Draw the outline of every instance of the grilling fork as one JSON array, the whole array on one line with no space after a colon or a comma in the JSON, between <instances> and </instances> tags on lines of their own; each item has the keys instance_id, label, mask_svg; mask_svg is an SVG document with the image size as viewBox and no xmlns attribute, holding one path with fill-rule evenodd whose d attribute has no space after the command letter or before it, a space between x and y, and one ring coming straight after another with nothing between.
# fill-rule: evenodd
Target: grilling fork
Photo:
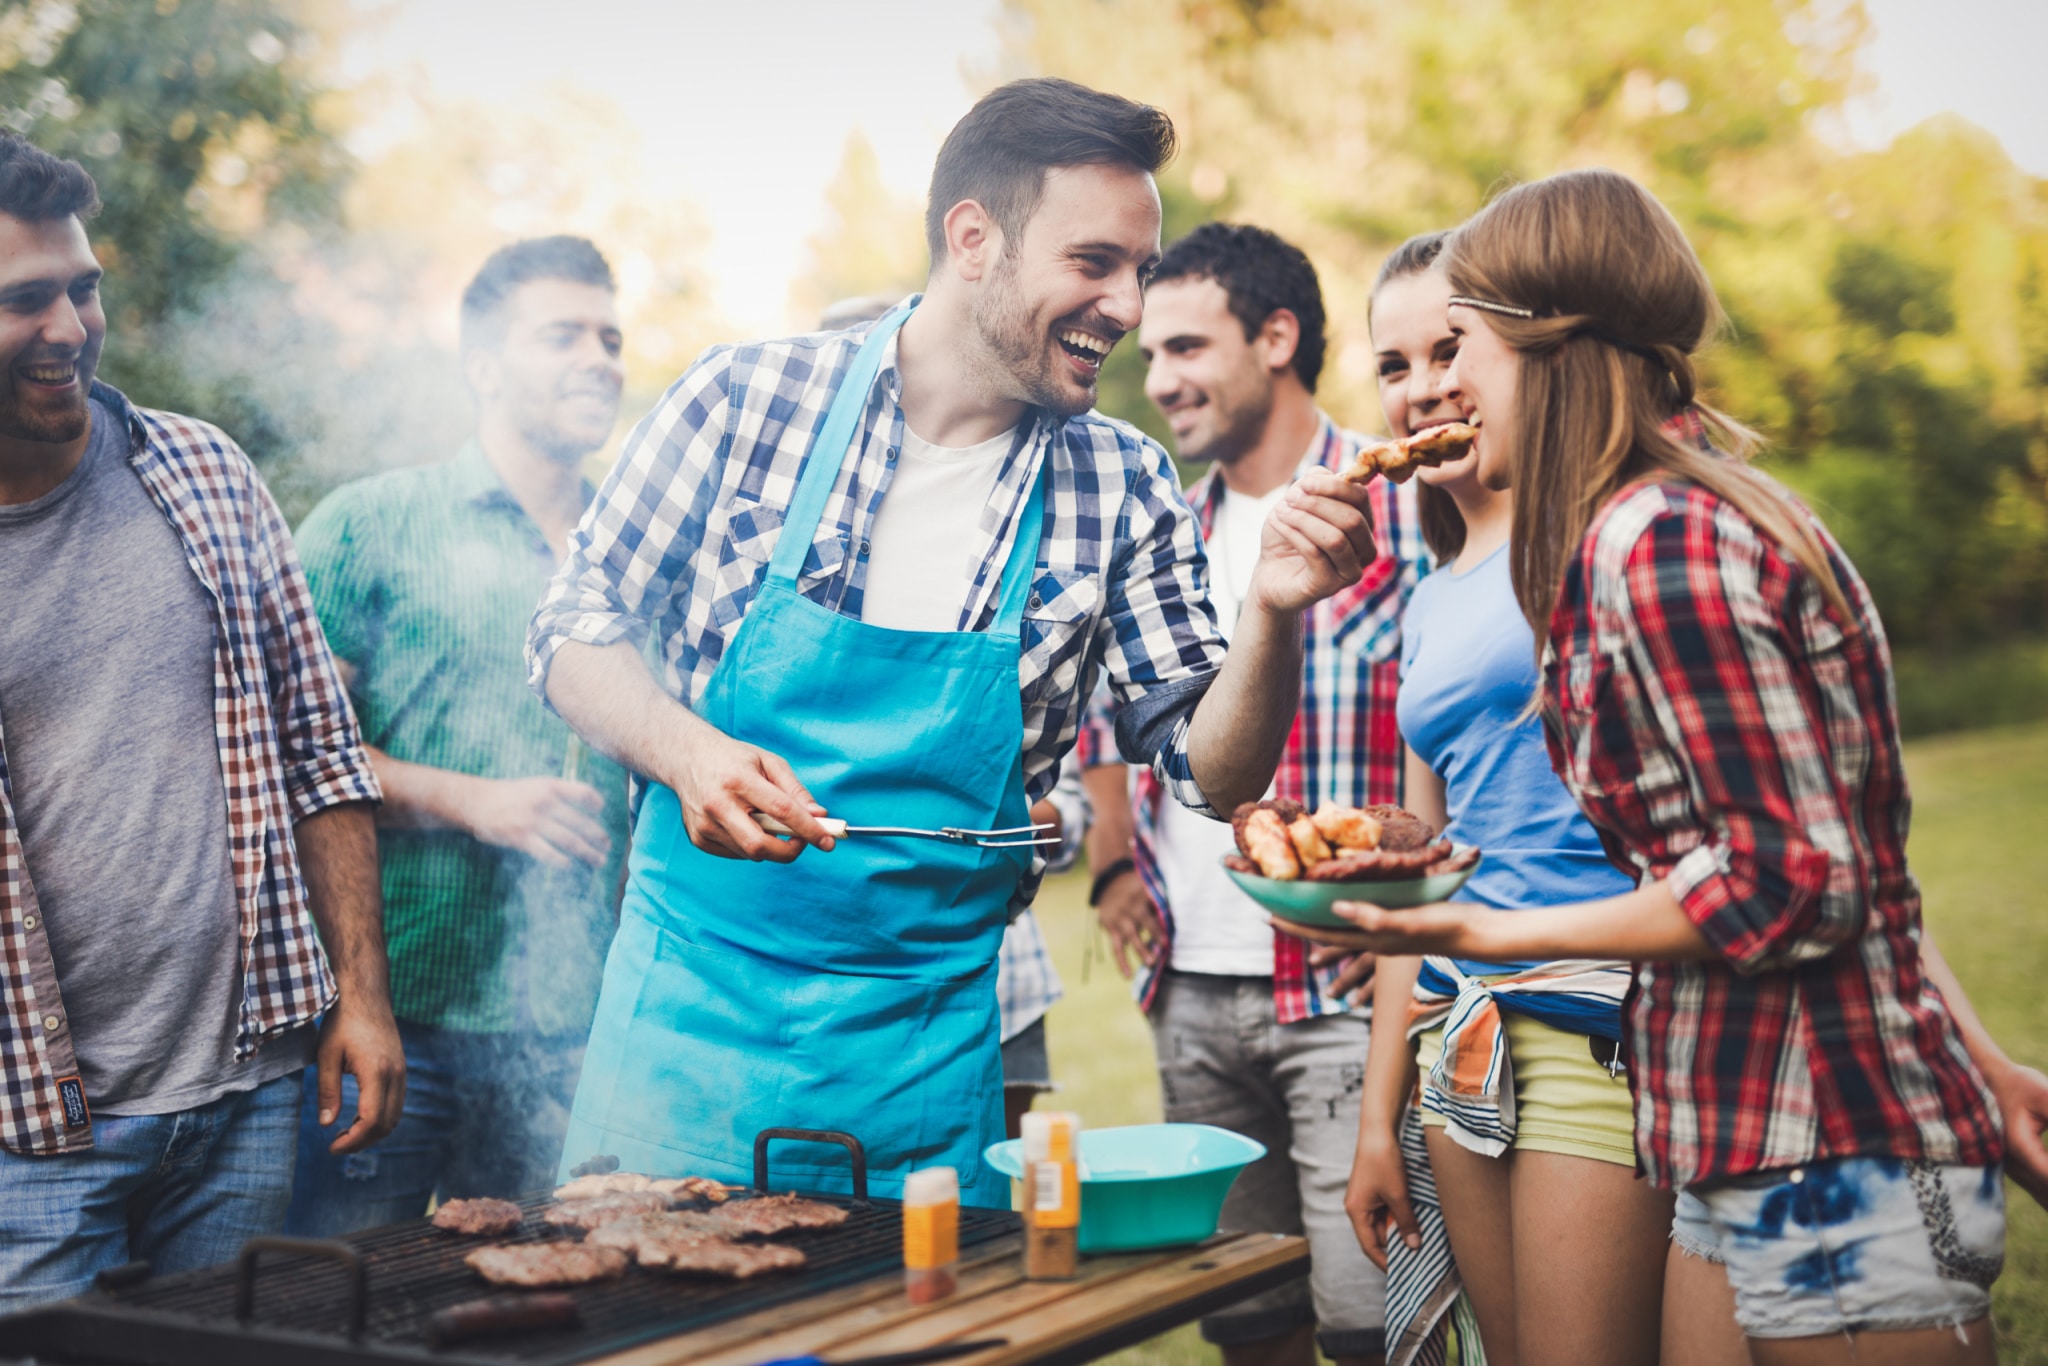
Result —
<instances>
[{"instance_id":1,"label":"grilling fork","mask_svg":"<svg viewBox=\"0 0 2048 1366\"><path fill-rule=\"evenodd\" d=\"M908 837L931 839L983 848L1002 848L1053 845L1060 843L1059 836L1048 833L1055 828L1051 823L987 830L972 830L950 827L935 830L905 827L850 825L842 820L820 817L818 821L828 835L836 839L854 836ZM788 836L795 833L780 821L762 812L755 812L752 819L768 834Z\"/></svg>"}]
</instances>

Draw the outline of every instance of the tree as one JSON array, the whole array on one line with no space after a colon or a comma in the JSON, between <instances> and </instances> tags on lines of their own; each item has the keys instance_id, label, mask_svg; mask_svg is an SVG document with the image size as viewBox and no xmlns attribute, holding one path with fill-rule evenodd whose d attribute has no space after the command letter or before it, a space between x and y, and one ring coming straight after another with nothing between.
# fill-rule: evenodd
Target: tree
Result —
<instances>
[{"instance_id":1,"label":"tree","mask_svg":"<svg viewBox=\"0 0 2048 1366\"><path fill-rule=\"evenodd\" d=\"M1678 0L1652 7L1621 0L1451 0L1421 7L1388 0L1009 0L1014 64L1157 103L1176 119L1184 152L1162 181L1171 237L1206 215L1260 222L1296 242L1316 261L1332 323L1332 361L1318 397L1341 422L1378 425L1366 315L1372 277L1385 253L1409 234L1456 225L1501 186L1581 165L1608 165L1641 178L1679 217L1715 280L1733 327L1703 358L1712 400L1766 429L1775 468L1818 501L1870 580L1896 640L1944 644L2048 627L2048 436L2041 393L2048 374L2048 184L2018 172L1992 140L1954 119L1922 127L1880 154L1845 154L1835 125L1869 27L1857 0ZM1150 426L1133 359L1119 346L1104 374L1103 409Z\"/></svg>"}]
</instances>

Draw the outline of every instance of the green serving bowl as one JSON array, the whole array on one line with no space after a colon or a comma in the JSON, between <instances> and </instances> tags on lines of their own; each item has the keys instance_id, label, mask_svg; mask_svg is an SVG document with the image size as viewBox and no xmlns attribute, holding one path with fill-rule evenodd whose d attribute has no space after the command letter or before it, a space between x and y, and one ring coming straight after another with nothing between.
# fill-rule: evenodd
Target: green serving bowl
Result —
<instances>
[{"instance_id":1,"label":"green serving bowl","mask_svg":"<svg viewBox=\"0 0 2048 1366\"><path fill-rule=\"evenodd\" d=\"M1277 917L1306 925L1348 928L1351 924L1334 913L1331 908L1338 901L1365 901L1390 909L1410 908L1443 901L1465 884L1479 864L1477 859L1472 865L1458 871L1408 880L1340 882L1282 881L1240 871L1223 864L1230 878L1256 902ZM1454 852L1462 852L1471 846L1454 845Z\"/></svg>"},{"instance_id":2,"label":"green serving bowl","mask_svg":"<svg viewBox=\"0 0 2048 1366\"><path fill-rule=\"evenodd\" d=\"M1196 1243L1215 1234L1224 1199L1243 1168L1266 1154L1264 1145L1229 1130L1200 1124L1156 1124L1082 1130L1079 1143L1081 1216L1078 1232L1079 1251L1090 1255ZM994 1170L1018 1182L1024 1167L1021 1139L989 1145L983 1158Z\"/></svg>"}]
</instances>

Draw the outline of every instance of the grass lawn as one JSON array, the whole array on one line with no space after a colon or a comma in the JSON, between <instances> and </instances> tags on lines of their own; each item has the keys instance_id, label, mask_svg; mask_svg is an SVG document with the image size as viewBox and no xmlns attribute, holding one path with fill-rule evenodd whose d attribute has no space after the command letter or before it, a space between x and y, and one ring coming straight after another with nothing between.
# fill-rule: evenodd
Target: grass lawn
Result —
<instances>
[{"instance_id":1,"label":"grass lawn","mask_svg":"<svg viewBox=\"0 0 2048 1366\"><path fill-rule=\"evenodd\" d=\"M1927 919L1990 1028L2017 1059L2048 1069L2048 724L1945 736L1911 743L1906 754L1917 805L1909 856L1925 890ZM1076 872L1049 882L1038 908L1067 992L1047 1023L1053 1070L1061 1091L1045 1103L1079 1112L1092 1127L1151 1122L1161 1115L1148 1031L1093 926L1085 901L1087 875ZM1994 1294L2001 1360L2007 1366L2048 1366L2048 1216L2012 1187L2007 1269ZM1189 1327L1112 1358L1123 1366L1192 1366L1217 1363L1221 1358Z\"/></svg>"}]
</instances>

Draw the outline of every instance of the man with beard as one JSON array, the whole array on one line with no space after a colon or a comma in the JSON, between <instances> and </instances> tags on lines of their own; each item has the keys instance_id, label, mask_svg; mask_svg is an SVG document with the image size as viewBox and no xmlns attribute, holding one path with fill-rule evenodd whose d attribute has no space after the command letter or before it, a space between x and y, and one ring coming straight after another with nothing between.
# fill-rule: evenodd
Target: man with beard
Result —
<instances>
[{"instance_id":1,"label":"man with beard","mask_svg":"<svg viewBox=\"0 0 2048 1366\"><path fill-rule=\"evenodd\" d=\"M860 826L1017 828L1052 786L1098 676L1119 696L1122 752L1154 769L1176 799L1211 815L1265 789L1295 701L1302 613L1358 578L1373 552L1363 492L1331 476L1306 477L1270 520L1228 659L1207 601L1196 528L1163 451L1128 427L1090 412L1103 356L1141 321L1142 282L1159 257L1160 204L1152 176L1173 151L1173 127L1160 111L1060 80L1022 80L988 94L950 133L935 164L926 221L932 264L927 291L866 328L709 351L635 431L538 612L528 641L533 685L592 742L650 780L635 829L631 879L564 1151L565 1167L607 1153L631 1170L751 1180L755 1135L776 1125L849 1130L864 1144L873 1188L894 1195L913 1168L954 1166L968 1204L1007 1206L1008 1188L979 1159L1002 1125L994 979L1002 928L1039 880L1029 847L981 848L873 833L835 839L828 815ZM846 1153L808 1144L772 1162L784 1184L845 1189ZM651 627L662 659L658 683L635 648Z\"/></svg>"},{"instance_id":2,"label":"man with beard","mask_svg":"<svg viewBox=\"0 0 2048 1366\"><path fill-rule=\"evenodd\" d=\"M217 1263L282 1223L290 1194L301 1072L333 1110L344 1071L361 1082L339 1149L357 1153L391 1129L403 1098L403 1062L386 990L371 809L379 794L282 518L248 459L221 430L184 416L137 407L95 377L106 332L99 267L82 222L99 207L91 177L10 134L0 134L0 577L8 596L0 621L0 1073L0 1310L85 1292L98 1271L141 1259L168 1273Z\"/></svg>"},{"instance_id":3,"label":"man with beard","mask_svg":"<svg viewBox=\"0 0 2048 1366\"><path fill-rule=\"evenodd\" d=\"M1343 1206L1356 1140L1369 1006L1357 1005L1372 968L1369 955L1344 967L1311 965L1299 940L1273 932L1264 911L1223 874L1219 860L1235 849L1230 830L1189 816L1146 771L1127 801L1125 768L1112 762L1091 767L1086 778L1098 815L1090 840L1097 876L1092 897L1121 969L1138 968L1138 995L1153 1025L1167 1119L1224 1126L1264 1142L1268 1153L1234 1185L1222 1218L1228 1228L1308 1234L1314 1250L1312 1279L1246 1300L1203 1321L1204 1335L1221 1346L1227 1366L1312 1366L1316 1341L1339 1363L1383 1357L1383 1275L1363 1256ZM1324 310L1315 268L1299 249L1260 227L1209 223L1170 247L1147 290L1140 349L1148 364L1146 392L1171 424L1181 460L1212 467L1188 492L1208 547L1211 594L1226 636L1239 628L1267 511L1301 482L1347 466L1367 440L1340 428L1318 409L1314 393L1325 353ZM1375 480L1368 489L1379 554L1362 579L1307 611L1300 707L1271 794L1308 805L1398 802L1402 754L1394 719L1402 607L1428 566L1412 487Z\"/></svg>"},{"instance_id":4,"label":"man with beard","mask_svg":"<svg viewBox=\"0 0 2048 1366\"><path fill-rule=\"evenodd\" d=\"M374 1155L330 1152L331 1127L314 1095L306 1094L291 1231L320 1237L425 1214L430 1197L514 1197L551 1181L614 917L627 824L625 775L582 743L525 688L524 627L593 492L580 465L610 437L620 403L622 337L608 262L583 238L554 237L516 242L490 257L464 292L461 317L462 362L476 407L476 432L448 462L385 473L338 489L308 518L299 535L318 613L343 670L386 795L378 826L395 1008L410 1070L403 1120Z\"/></svg>"}]
</instances>

